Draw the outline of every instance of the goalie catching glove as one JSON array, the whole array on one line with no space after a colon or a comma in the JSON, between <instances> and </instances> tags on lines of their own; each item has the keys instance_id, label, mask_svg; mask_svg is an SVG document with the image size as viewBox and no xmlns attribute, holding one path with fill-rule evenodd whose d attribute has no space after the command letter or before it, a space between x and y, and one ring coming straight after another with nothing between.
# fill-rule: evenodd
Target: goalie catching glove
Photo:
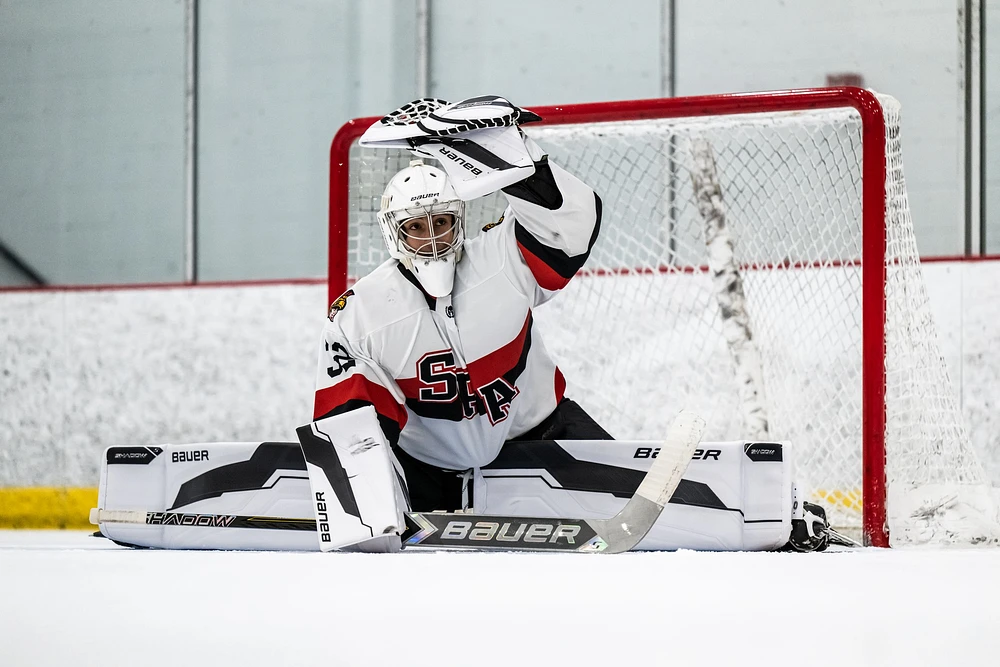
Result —
<instances>
[{"instance_id":1,"label":"goalie catching glove","mask_svg":"<svg viewBox=\"0 0 1000 667\"><path fill-rule=\"evenodd\" d=\"M536 114L515 106L502 97L492 95L469 98L453 104L434 99L416 100L392 112L371 126L359 140L360 146L376 148L406 148L419 157L433 158L441 163L459 199L467 201L486 195L531 176L535 171L535 164L545 153L520 131L519 124L542 120Z\"/></svg>"},{"instance_id":2,"label":"goalie catching glove","mask_svg":"<svg viewBox=\"0 0 1000 667\"><path fill-rule=\"evenodd\" d=\"M515 106L503 97L491 95L468 98L456 103L449 103L441 99L425 98L413 101L388 114L370 128L361 139L362 145L381 145L385 147L409 147L404 140L419 137L436 137L447 136L475 130L514 126L542 120L537 114Z\"/></svg>"}]
</instances>

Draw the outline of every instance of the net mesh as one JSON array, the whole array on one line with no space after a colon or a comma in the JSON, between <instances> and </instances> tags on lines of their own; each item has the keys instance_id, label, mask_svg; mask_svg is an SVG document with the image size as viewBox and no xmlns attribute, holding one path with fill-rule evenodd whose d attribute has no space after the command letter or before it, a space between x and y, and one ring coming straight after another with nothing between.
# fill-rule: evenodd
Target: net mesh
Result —
<instances>
[{"instance_id":1,"label":"net mesh","mask_svg":"<svg viewBox=\"0 0 1000 667\"><path fill-rule=\"evenodd\" d=\"M679 408L694 409L708 420L706 439L725 440L764 436L795 444L797 481L825 503L833 524L848 531L860 528L862 475L862 120L854 109L829 110L525 127L552 158L596 189L604 203L601 235L583 271L558 296L534 314L543 337L567 378L567 392L617 438L660 439ZM886 436L889 528L894 544L995 541L999 534L985 476L971 449L937 340L919 261L902 172L898 103L886 96L882 100L887 126L886 268ZM411 159L406 152L353 148L350 154L349 277L362 277L387 258L374 216L384 184ZM707 216L722 216L746 323L741 334L734 330L733 305L712 275L718 258L706 244ZM754 431L747 422L740 364L759 363L759 395L766 409L766 431ZM468 204L467 217L470 236L501 213L506 201L494 195ZM709 147L719 194L699 211L697 157ZM737 355L734 340L742 334L755 354Z\"/></svg>"}]
</instances>

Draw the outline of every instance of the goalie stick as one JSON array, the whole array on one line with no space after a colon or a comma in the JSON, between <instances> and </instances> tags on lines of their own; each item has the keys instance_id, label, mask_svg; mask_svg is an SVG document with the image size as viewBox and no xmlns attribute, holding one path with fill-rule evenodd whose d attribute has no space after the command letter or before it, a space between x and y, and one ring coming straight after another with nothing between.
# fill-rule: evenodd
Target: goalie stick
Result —
<instances>
[{"instance_id":1,"label":"goalie stick","mask_svg":"<svg viewBox=\"0 0 1000 667\"><path fill-rule=\"evenodd\" d=\"M608 519L581 519L484 516L464 513L407 513L407 530L403 536L403 548L428 547L452 549L587 552L621 553L633 548L650 530L677 487L691 459L704 431L706 421L691 411L682 411L674 420L656 458L632 497L618 514Z\"/></svg>"},{"instance_id":2,"label":"goalie stick","mask_svg":"<svg viewBox=\"0 0 1000 667\"><path fill-rule=\"evenodd\" d=\"M251 516L224 514L187 513L177 512L161 512L141 510L109 510L94 508L90 512L90 524L97 525L104 523L124 523L128 524L192 526L219 528L246 528L305 531L316 531L316 524L314 519L265 516Z\"/></svg>"},{"instance_id":3,"label":"goalie stick","mask_svg":"<svg viewBox=\"0 0 1000 667\"><path fill-rule=\"evenodd\" d=\"M671 426L656 458L633 496L619 513L610 519L588 519L501 517L468 513L411 512L406 514L407 528L402 538L404 547L517 551L554 551L618 553L631 549L646 535L677 488L704 430L705 420L692 412L682 411ZM91 524L112 523L290 530L317 530L314 519L128 510L107 510L96 508L90 511Z\"/></svg>"}]
</instances>

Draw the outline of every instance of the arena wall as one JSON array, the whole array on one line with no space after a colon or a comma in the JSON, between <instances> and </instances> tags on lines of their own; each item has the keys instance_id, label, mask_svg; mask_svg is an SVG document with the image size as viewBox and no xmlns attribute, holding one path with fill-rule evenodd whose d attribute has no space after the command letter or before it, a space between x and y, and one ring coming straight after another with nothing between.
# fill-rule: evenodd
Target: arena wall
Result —
<instances>
[{"instance_id":1,"label":"arena wall","mask_svg":"<svg viewBox=\"0 0 1000 667\"><path fill-rule=\"evenodd\" d=\"M86 527L86 512L95 503L101 451L107 446L222 441L294 440L294 428L311 420L311 398L319 333L326 313L326 284L317 280L294 283L14 291L0 292L0 527ZM925 263L924 271L945 357L973 444L994 484L1000 486L1000 419L993 412L993 389L1000 378L1000 362L993 352L1000 344L997 326L1000 304L1000 261L939 261Z\"/></svg>"}]
</instances>

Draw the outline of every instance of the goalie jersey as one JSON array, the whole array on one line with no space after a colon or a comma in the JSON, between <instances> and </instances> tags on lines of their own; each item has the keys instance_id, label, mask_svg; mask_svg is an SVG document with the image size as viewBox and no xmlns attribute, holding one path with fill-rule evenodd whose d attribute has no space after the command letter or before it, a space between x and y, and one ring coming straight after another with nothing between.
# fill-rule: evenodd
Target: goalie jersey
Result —
<instances>
[{"instance_id":1,"label":"goalie jersey","mask_svg":"<svg viewBox=\"0 0 1000 667\"><path fill-rule=\"evenodd\" d=\"M427 295L411 272L395 259L383 263L334 302L322 335L314 407L314 420L372 405L387 439L418 460L443 469L458 471L490 464L506 440L525 433L551 414L564 395L565 381L534 327L533 309L554 296L584 264L598 235L602 202L593 190L574 176L543 158L532 176L503 190L509 203L501 218L464 244L451 293L438 299Z\"/></svg>"}]
</instances>

